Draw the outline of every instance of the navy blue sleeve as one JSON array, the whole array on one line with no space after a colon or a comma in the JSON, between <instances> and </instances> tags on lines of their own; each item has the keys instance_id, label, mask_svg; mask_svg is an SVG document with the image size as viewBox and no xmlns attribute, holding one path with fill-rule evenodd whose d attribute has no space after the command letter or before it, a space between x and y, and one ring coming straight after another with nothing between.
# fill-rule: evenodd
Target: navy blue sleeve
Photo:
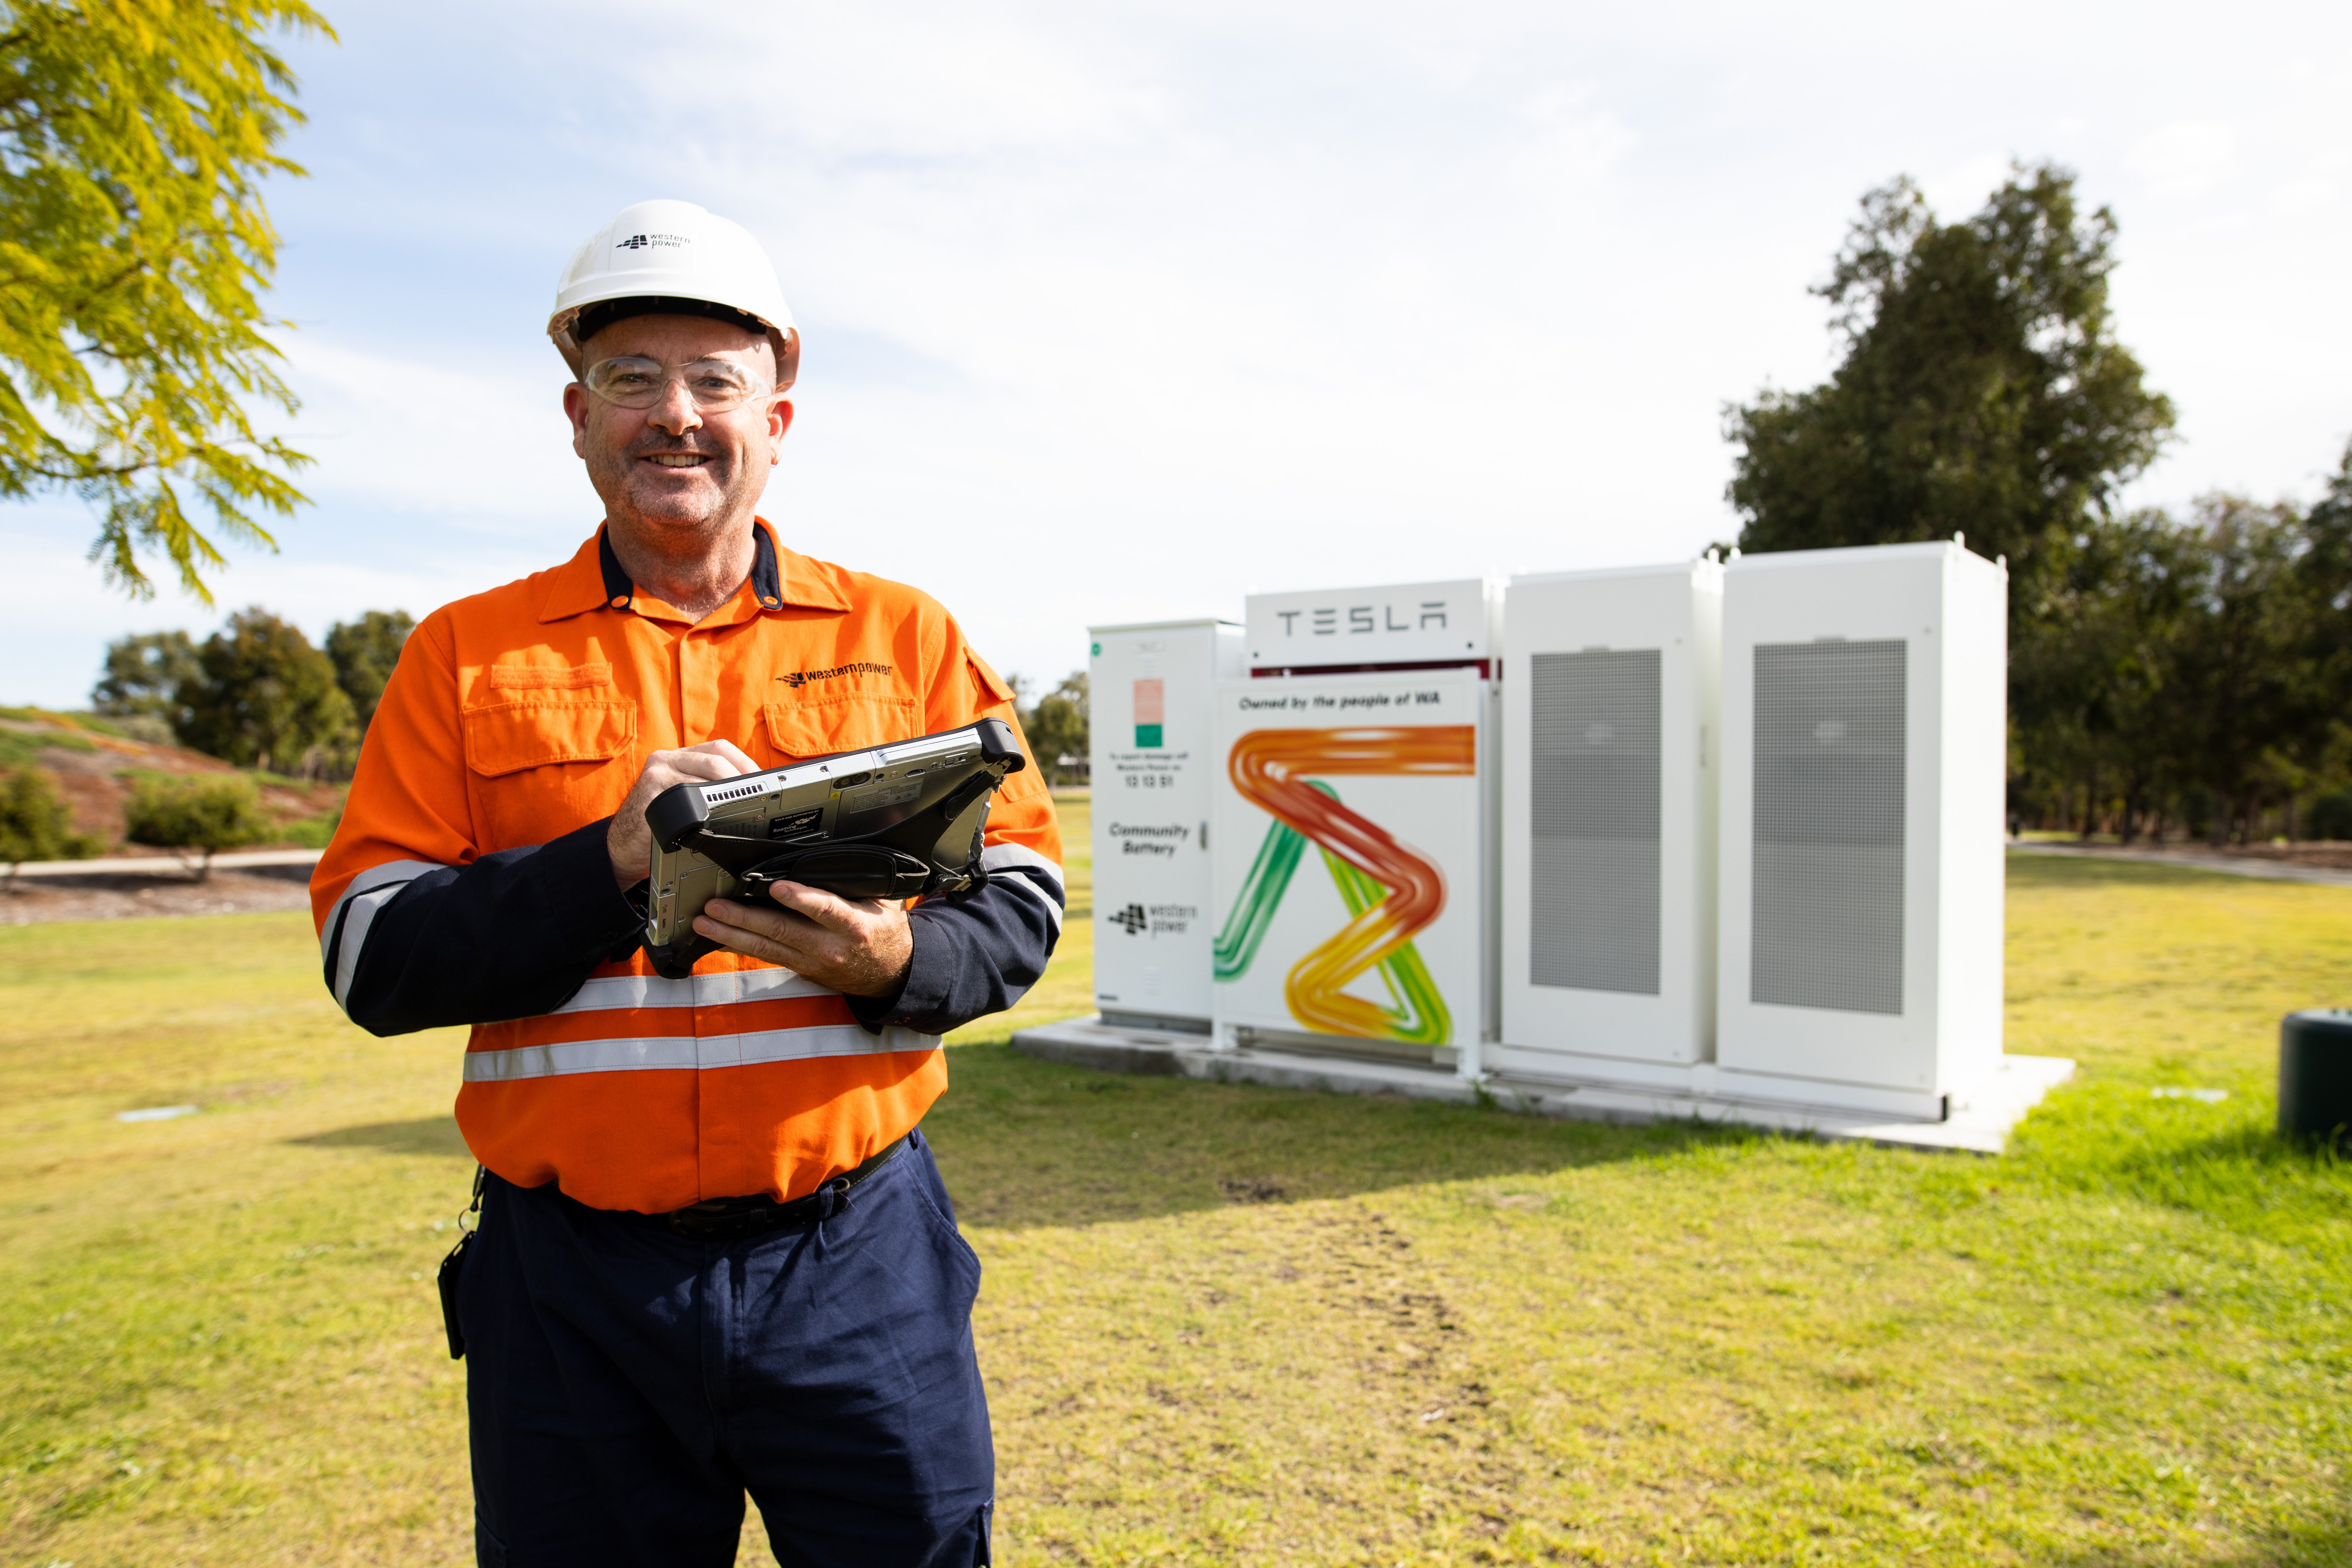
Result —
<instances>
[{"instance_id":1,"label":"navy blue sleeve","mask_svg":"<svg viewBox=\"0 0 2352 1568\"><path fill-rule=\"evenodd\" d=\"M641 940L645 911L615 886L606 848L607 818L542 845L497 852L463 868L404 860L373 868L354 879L326 923L321 944L327 982L350 1018L377 1036L531 1016L551 1012L572 997L599 964L626 959ZM912 952L908 973L896 994L847 999L854 1016L872 1033L894 1024L937 1035L1013 1005L1042 975L1059 937L1065 899L1059 868L1025 848L1000 844L983 851L990 883L964 902L926 901L910 912Z\"/></svg>"},{"instance_id":2,"label":"navy blue sleeve","mask_svg":"<svg viewBox=\"0 0 2352 1568\"><path fill-rule=\"evenodd\" d=\"M1043 975L1060 935L1065 901L1060 868L1034 851L1006 844L986 847L981 863L991 872L988 885L964 901L926 900L909 912L913 952L908 972L898 993L879 997L846 997L854 1016L872 1033L892 1025L941 1036L976 1018L1011 1007Z\"/></svg>"},{"instance_id":3,"label":"navy blue sleeve","mask_svg":"<svg viewBox=\"0 0 2352 1568\"><path fill-rule=\"evenodd\" d=\"M329 985L351 1019L377 1036L531 1016L552 1011L572 996L598 964L625 958L639 942L645 915L616 886L606 847L607 817L542 845L496 852L461 868L410 861L375 868L357 878L331 914L323 933L322 952Z\"/></svg>"}]
</instances>

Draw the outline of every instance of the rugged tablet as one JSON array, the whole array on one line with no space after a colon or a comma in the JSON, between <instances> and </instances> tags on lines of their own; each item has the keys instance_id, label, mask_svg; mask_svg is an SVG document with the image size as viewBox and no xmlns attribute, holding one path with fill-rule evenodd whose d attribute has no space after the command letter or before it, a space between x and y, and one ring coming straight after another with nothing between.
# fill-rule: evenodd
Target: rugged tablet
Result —
<instances>
[{"instance_id":1,"label":"rugged tablet","mask_svg":"<svg viewBox=\"0 0 2352 1568\"><path fill-rule=\"evenodd\" d=\"M682 979L698 958L719 948L692 930L694 918L713 897L761 894L774 881L792 880L851 898L968 897L987 881L979 862L989 800L1004 777L1026 765L1017 738L1002 720L984 719L964 728L862 751L807 759L781 768L716 782L672 785L645 809L654 843L645 946L660 975Z\"/></svg>"}]
</instances>

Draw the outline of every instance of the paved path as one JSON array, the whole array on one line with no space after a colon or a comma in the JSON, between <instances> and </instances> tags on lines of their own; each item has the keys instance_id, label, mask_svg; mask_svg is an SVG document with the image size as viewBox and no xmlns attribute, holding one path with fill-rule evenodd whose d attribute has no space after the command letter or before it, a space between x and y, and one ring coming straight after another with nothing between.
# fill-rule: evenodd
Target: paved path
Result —
<instances>
[{"instance_id":1,"label":"paved path","mask_svg":"<svg viewBox=\"0 0 2352 1568\"><path fill-rule=\"evenodd\" d=\"M184 858L173 855L25 863L16 868L21 877L65 877L100 875L162 875L176 872L193 873L202 862L200 857ZM215 869L233 869L260 867L315 865L323 851L311 849L224 853L213 857L212 865Z\"/></svg>"},{"instance_id":2,"label":"paved path","mask_svg":"<svg viewBox=\"0 0 2352 1568\"><path fill-rule=\"evenodd\" d=\"M2084 858L2172 866L2263 879L2295 881L2336 886L2352 886L2352 870L2303 866L2193 850L2146 850L2101 846L2013 843L2007 847L2011 854ZM160 875L174 869L193 870L197 862L167 856L24 863L17 870L24 877L142 874ZM217 869L316 864L322 851L300 849L228 853L215 856L212 865Z\"/></svg>"},{"instance_id":3,"label":"paved path","mask_svg":"<svg viewBox=\"0 0 2352 1568\"><path fill-rule=\"evenodd\" d=\"M2189 849L2146 850L2116 847L2064 845L2040 843L2013 843L2009 846L2010 854L2103 859L2177 867L2253 879L2352 887L2352 870L2301 865Z\"/></svg>"}]
</instances>

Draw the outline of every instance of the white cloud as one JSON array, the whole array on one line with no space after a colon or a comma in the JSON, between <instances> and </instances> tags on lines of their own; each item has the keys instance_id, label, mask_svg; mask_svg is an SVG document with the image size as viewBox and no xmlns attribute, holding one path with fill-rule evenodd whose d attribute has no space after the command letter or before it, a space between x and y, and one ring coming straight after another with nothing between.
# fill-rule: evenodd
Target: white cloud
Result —
<instances>
[{"instance_id":1,"label":"white cloud","mask_svg":"<svg viewBox=\"0 0 2352 1568\"><path fill-rule=\"evenodd\" d=\"M998 665L1053 676L1080 661L1087 622L1237 611L1242 591L1665 560L1731 534L1719 405L1819 377L1831 345L1811 297L1863 191L1909 171L1951 218L1975 210L2017 157L2063 152L2125 225L2116 300L2123 335L2183 407L2188 440L2149 482L2158 500L2221 483L2273 494L2330 460L2352 407L2352 320L2329 259L2352 247L2341 184L2352 128L2339 71L2284 80L2264 30L2162 6L2126 34L2097 16L1995 0L1970 25L1824 0L1769 11L1709 1L1604 12L1504 0L1441 7L1372 0L1148 0L1112 8L1045 0L857 6L527 0L467 15L459 49L446 10L354 0L336 12L343 45L297 47L310 122L290 149L316 175L272 188L286 249L276 308L306 323L288 344L318 506L283 530L283 556L238 560L221 600L268 603L314 630L358 608L430 604L563 558L597 519L554 401L562 373L540 333L556 271L580 237L627 201L675 194L738 217L770 243L808 339L798 421L766 507L796 546L917 582L951 605ZM0 625L0 657L18 695L70 700L122 618L78 555L88 521L64 507L66 548L28 556L12 591L37 616ZM2272 174L2236 230L2176 196L2217 189L2241 166ZM2352 21L2330 13L2304 26L2306 58L2352 58ZM2147 103L2198 103L2200 117L2149 132Z\"/></svg>"},{"instance_id":2,"label":"white cloud","mask_svg":"<svg viewBox=\"0 0 2352 1568\"><path fill-rule=\"evenodd\" d=\"M2271 200L2274 208L2283 214L2294 215L2317 211L2332 205L2337 198L2338 187L2335 181L2324 178L2304 178L2283 183L2271 193Z\"/></svg>"},{"instance_id":3,"label":"white cloud","mask_svg":"<svg viewBox=\"0 0 2352 1568\"><path fill-rule=\"evenodd\" d=\"M2161 196L2197 196L2213 188L2228 173L2236 139L2229 126L2208 121L2186 121L2170 123L2136 142L2126 160L2126 166L2152 194Z\"/></svg>"},{"instance_id":4,"label":"white cloud","mask_svg":"<svg viewBox=\"0 0 2352 1568\"><path fill-rule=\"evenodd\" d=\"M1980 152L1920 180L1921 189L1941 222L1951 224L1981 210L1989 196L2011 177L2013 157L2007 153Z\"/></svg>"},{"instance_id":5,"label":"white cloud","mask_svg":"<svg viewBox=\"0 0 2352 1568\"><path fill-rule=\"evenodd\" d=\"M289 379L304 403L289 437L319 463L301 482L327 513L359 503L374 511L459 518L496 533L529 531L529 524L596 504L569 445L569 428L559 402L566 374L552 349L487 359L440 344L404 355L356 347L327 333L302 333L287 343Z\"/></svg>"}]
</instances>

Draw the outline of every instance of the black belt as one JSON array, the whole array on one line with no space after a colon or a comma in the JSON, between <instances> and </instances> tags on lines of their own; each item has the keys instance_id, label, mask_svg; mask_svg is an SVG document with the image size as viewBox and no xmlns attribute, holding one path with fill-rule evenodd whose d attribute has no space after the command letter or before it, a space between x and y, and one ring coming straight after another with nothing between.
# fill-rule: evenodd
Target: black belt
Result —
<instances>
[{"instance_id":1,"label":"black belt","mask_svg":"<svg viewBox=\"0 0 2352 1568\"><path fill-rule=\"evenodd\" d=\"M878 1171L905 1148L908 1140L902 1136L852 1169L828 1180L814 1192L785 1203L765 1194L709 1200L668 1213L647 1216L686 1239L707 1242L733 1240L778 1229L806 1226L845 1206L847 1194Z\"/></svg>"}]
</instances>

